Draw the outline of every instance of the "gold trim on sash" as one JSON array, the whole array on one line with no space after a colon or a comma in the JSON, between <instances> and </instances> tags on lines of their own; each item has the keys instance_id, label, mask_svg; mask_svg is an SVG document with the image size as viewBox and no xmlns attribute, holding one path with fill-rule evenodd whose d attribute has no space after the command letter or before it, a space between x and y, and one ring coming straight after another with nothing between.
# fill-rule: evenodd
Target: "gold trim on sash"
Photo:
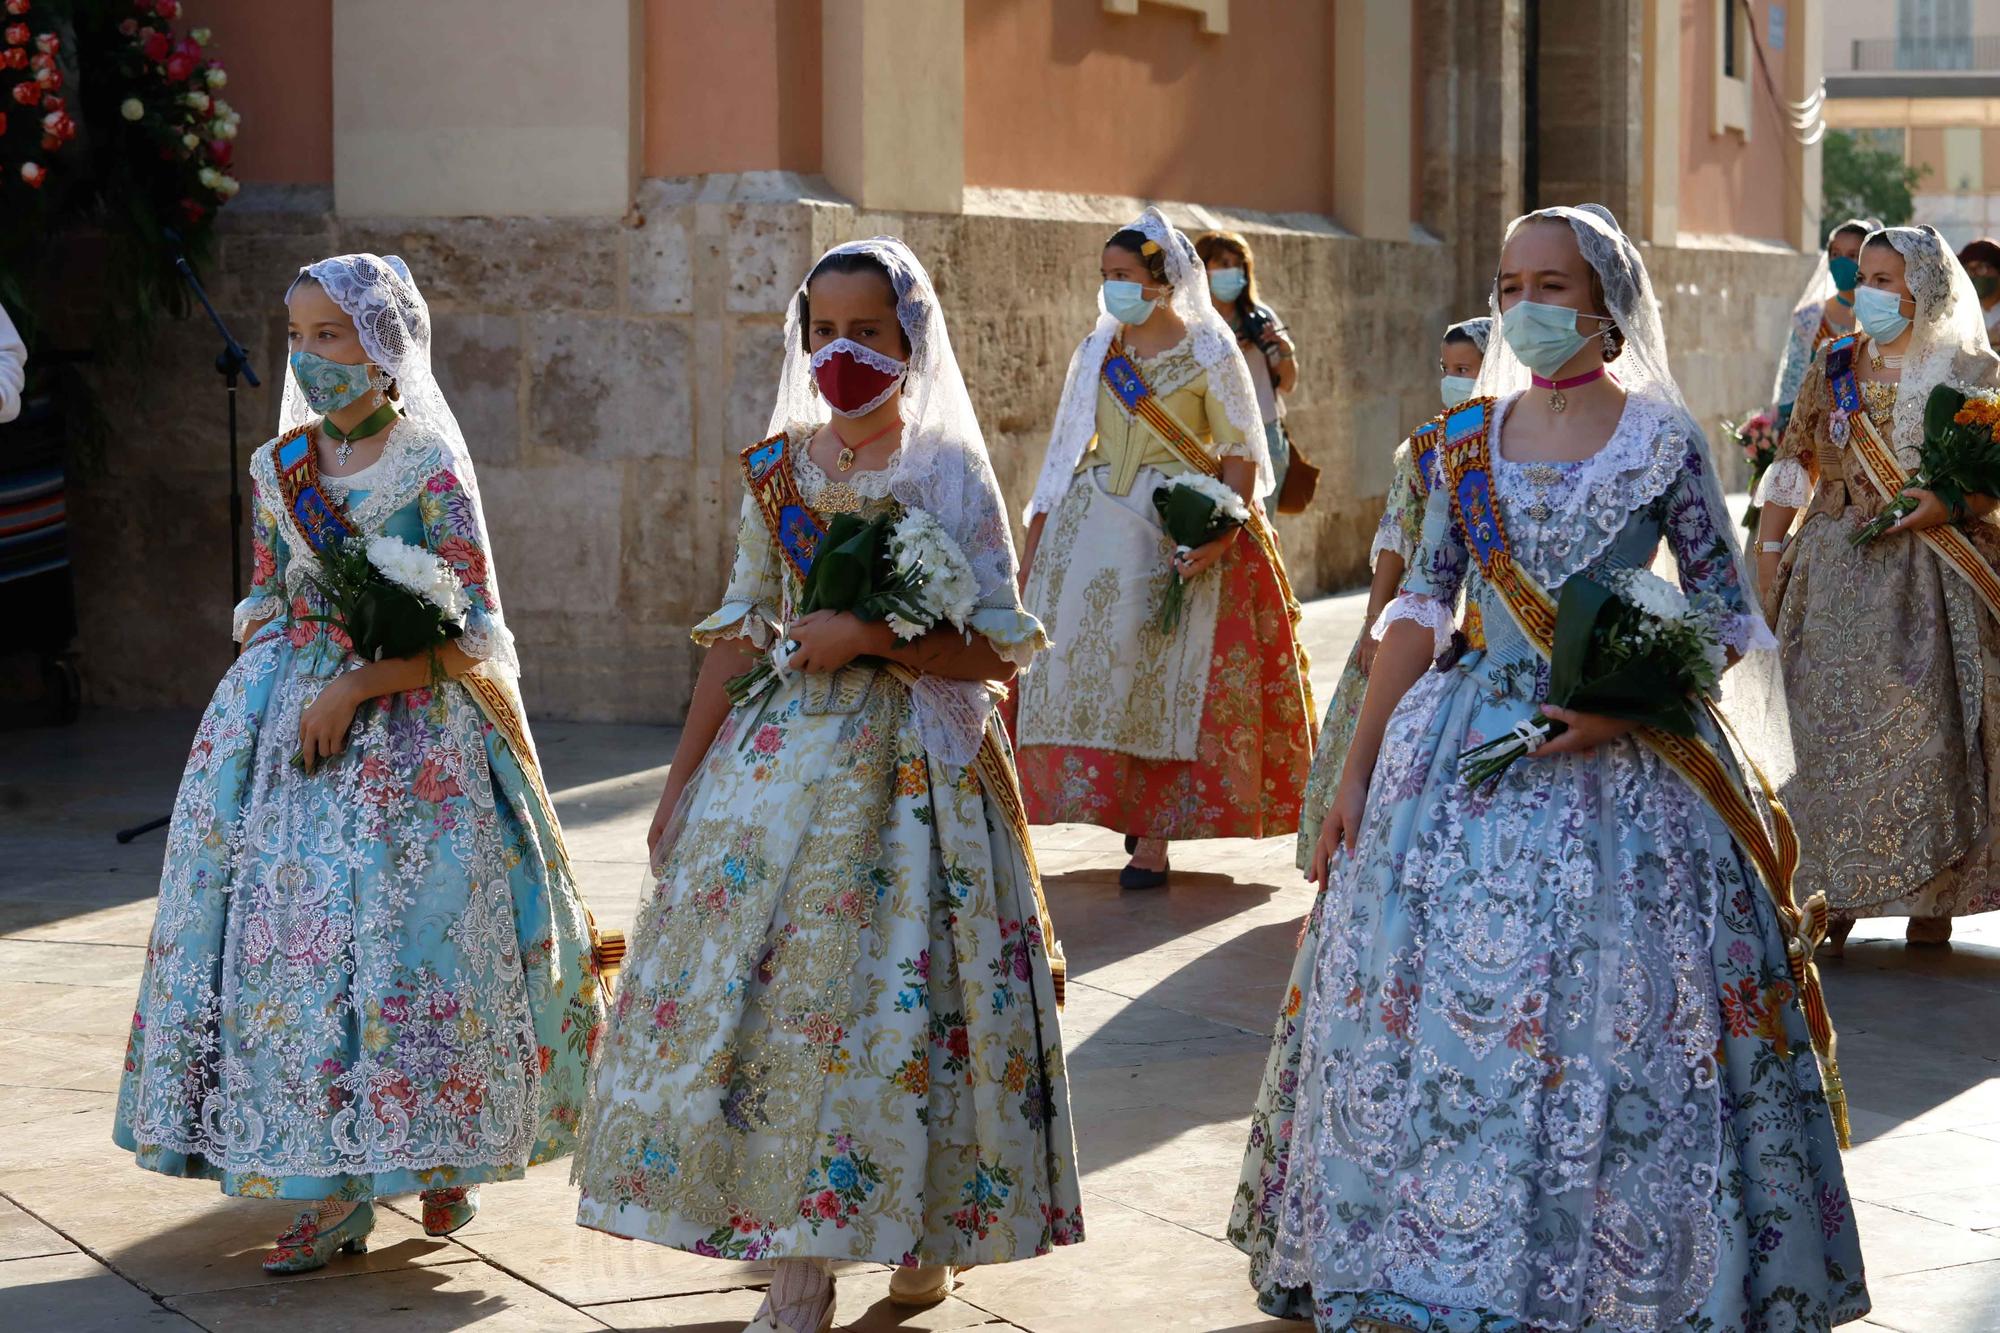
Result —
<instances>
[{"instance_id":1,"label":"gold trim on sash","mask_svg":"<svg viewBox=\"0 0 2000 1333\"><path fill-rule=\"evenodd\" d=\"M1840 1147L1851 1147L1846 1100L1836 1058L1837 1043L1813 955L1826 931L1829 913L1824 894L1814 894L1802 909L1794 903L1791 884L1800 851L1792 821L1761 771L1745 757L1759 784L1772 820L1768 831L1746 791L1710 745L1699 737L1681 737L1650 727L1638 727L1633 734L1681 776L1710 805L1751 860L1778 913L1786 938L1788 960L1821 1069L1825 1095ZM1454 515L1462 529L1468 521L1463 509L1464 481L1470 473L1487 478L1488 500L1478 520L1490 530L1466 545L1528 641L1546 659L1551 657L1557 613L1556 601L1512 560L1499 508L1490 498L1492 470L1489 442L1494 402L1485 399L1485 421L1478 429L1446 443L1443 461ZM1726 727L1713 705L1707 706L1711 717ZM1477 400L1458 409L1482 406Z\"/></svg>"},{"instance_id":2,"label":"gold trim on sash","mask_svg":"<svg viewBox=\"0 0 2000 1333\"><path fill-rule=\"evenodd\" d=\"M1928 543L1944 563L1968 583L1983 602L1989 614L2000 620L2000 579L1979 550L1956 524L1949 523L1921 530L1917 535ZM1892 450L1883 442L1865 411L1849 415L1850 443L1869 480L1883 496L1884 504L1895 502L1911 479L1898 463Z\"/></svg>"}]
</instances>

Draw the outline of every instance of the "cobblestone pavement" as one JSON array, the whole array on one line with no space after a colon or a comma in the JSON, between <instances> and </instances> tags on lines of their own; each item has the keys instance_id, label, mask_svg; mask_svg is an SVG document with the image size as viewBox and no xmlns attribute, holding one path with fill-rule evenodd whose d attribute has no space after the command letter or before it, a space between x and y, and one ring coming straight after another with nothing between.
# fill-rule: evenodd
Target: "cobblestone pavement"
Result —
<instances>
[{"instance_id":1,"label":"cobblestone pavement","mask_svg":"<svg viewBox=\"0 0 2000 1333\"><path fill-rule=\"evenodd\" d=\"M161 835L117 847L110 832L167 809L194 720L177 715L94 715L73 730L0 734L0 1327L8 1330L239 1329L692 1329L734 1333L756 1308L761 1273L577 1229L563 1163L486 1190L481 1217L449 1241L425 1239L411 1198L394 1200L370 1253L303 1278L265 1279L257 1261L295 1206L224 1198L211 1186L137 1171L109 1142L111 1102L153 909ZM1038 830L1037 849L1073 972L1065 1020L1090 1243L1030 1262L972 1271L944 1306L910 1314L885 1302L887 1271L857 1266L841 1278L840 1328L1297 1331L1254 1310L1240 1257L1223 1239L1248 1113L1308 892L1291 867L1291 840L1179 845L1169 892L1120 894L1116 836L1066 825ZM1906 950L1894 923L1864 923L1827 977L1858 1140L1848 1160L1876 1306L1871 1325L1917 1333L2000 1333L2000 916L1964 922L1951 950ZM539 735L584 887L602 923L629 925L640 889L643 835L674 739L665 728L545 725ZM1359 624L1358 597L1315 602L1308 619L1322 698Z\"/></svg>"}]
</instances>

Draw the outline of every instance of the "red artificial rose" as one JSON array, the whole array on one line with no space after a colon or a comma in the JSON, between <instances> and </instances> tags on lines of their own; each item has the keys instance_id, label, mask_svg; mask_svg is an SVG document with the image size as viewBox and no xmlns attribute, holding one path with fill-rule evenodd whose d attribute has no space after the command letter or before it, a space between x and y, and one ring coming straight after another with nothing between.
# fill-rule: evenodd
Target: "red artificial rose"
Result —
<instances>
[{"instance_id":1,"label":"red artificial rose","mask_svg":"<svg viewBox=\"0 0 2000 1333\"><path fill-rule=\"evenodd\" d=\"M134 7L142 13L150 13L152 9L152 0L134 0Z\"/></svg>"},{"instance_id":2,"label":"red artificial rose","mask_svg":"<svg viewBox=\"0 0 2000 1333\"><path fill-rule=\"evenodd\" d=\"M35 45L38 51L44 54L55 55L61 48L61 39L55 32L45 32L35 37Z\"/></svg>"},{"instance_id":3,"label":"red artificial rose","mask_svg":"<svg viewBox=\"0 0 2000 1333\"><path fill-rule=\"evenodd\" d=\"M37 73L57 67L53 57L45 53L35 53L30 56L30 65Z\"/></svg>"},{"instance_id":4,"label":"red artificial rose","mask_svg":"<svg viewBox=\"0 0 2000 1333\"><path fill-rule=\"evenodd\" d=\"M221 169L228 170L233 157L233 144L226 140L214 140L208 145L210 157L214 165Z\"/></svg>"},{"instance_id":5,"label":"red artificial rose","mask_svg":"<svg viewBox=\"0 0 2000 1333\"><path fill-rule=\"evenodd\" d=\"M137 20L129 17L119 23L118 29L121 34L130 37L136 34L139 26Z\"/></svg>"},{"instance_id":6,"label":"red artificial rose","mask_svg":"<svg viewBox=\"0 0 2000 1333\"><path fill-rule=\"evenodd\" d=\"M59 69L51 67L37 71L35 75L36 93L38 97L45 92L55 92L63 86L64 76Z\"/></svg>"},{"instance_id":7,"label":"red artificial rose","mask_svg":"<svg viewBox=\"0 0 2000 1333\"><path fill-rule=\"evenodd\" d=\"M52 134L44 134L40 144L44 152L52 153L60 149L63 141Z\"/></svg>"},{"instance_id":8,"label":"red artificial rose","mask_svg":"<svg viewBox=\"0 0 2000 1333\"><path fill-rule=\"evenodd\" d=\"M179 204L183 219L190 224L200 222L205 216L207 211L204 206L192 200L182 199Z\"/></svg>"},{"instance_id":9,"label":"red artificial rose","mask_svg":"<svg viewBox=\"0 0 2000 1333\"><path fill-rule=\"evenodd\" d=\"M7 116L4 111L0 111L0 136L4 136L7 129Z\"/></svg>"},{"instance_id":10,"label":"red artificial rose","mask_svg":"<svg viewBox=\"0 0 2000 1333\"><path fill-rule=\"evenodd\" d=\"M175 53L165 60L165 69L168 80L178 83L186 81L194 71L197 63L195 58L182 53Z\"/></svg>"},{"instance_id":11,"label":"red artificial rose","mask_svg":"<svg viewBox=\"0 0 2000 1333\"><path fill-rule=\"evenodd\" d=\"M31 34L29 26L24 23L14 23L6 26L4 32L5 40L9 45L18 46L24 45L29 41Z\"/></svg>"},{"instance_id":12,"label":"red artificial rose","mask_svg":"<svg viewBox=\"0 0 2000 1333\"><path fill-rule=\"evenodd\" d=\"M28 54L24 48L18 47L11 47L0 53L0 66L12 69L25 69L28 64Z\"/></svg>"},{"instance_id":13,"label":"red artificial rose","mask_svg":"<svg viewBox=\"0 0 2000 1333\"><path fill-rule=\"evenodd\" d=\"M40 87L32 81L24 80L15 84L12 90L13 100L24 106L35 106L43 95Z\"/></svg>"},{"instance_id":14,"label":"red artificial rose","mask_svg":"<svg viewBox=\"0 0 2000 1333\"><path fill-rule=\"evenodd\" d=\"M25 183L34 188L40 188L46 175L45 169L35 162L27 162L22 164L20 171L21 176Z\"/></svg>"},{"instance_id":15,"label":"red artificial rose","mask_svg":"<svg viewBox=\"0 0 2000 1333\"><path fill-rule=\"evenodd\" d=\"M162 19L171 20L179 16L180 8L178 0L155 0L153 7L155 13Z\"/></svg>"},{"instance_id":16,"label":"red artificial rose","mask_svg":"<svg viewBox=\"0 0 2000 1333\"><path fill-rule=\"evenodd\" d=\"M42 124L45 134L59 141L66 140L74 136L75 130L74 124L65 112L59 110L45 115L42 119Z\"/></svg>"},{"instance_id":17,"label":"red artificial rose","mask_svg":"<svg viewBox=\"0 0 2000 1333\"><path fill-rule=\"evenodd\" d=\"M143 34L142 49L147 59L155 63L164 62L171 50L171 44L167 35L156 30L146 29Z\"/></svg>"},{"instance_id":18,"label":"red artificial rose","mask_svg":"<svg viewBox=\"0 0 2000 1333\"><path fill-rule=\"evenodd\" d=\"M29 0L6 0L5 7L7 15L20 16L26 14L30 7Z\"/></svg>"}]
</instances>

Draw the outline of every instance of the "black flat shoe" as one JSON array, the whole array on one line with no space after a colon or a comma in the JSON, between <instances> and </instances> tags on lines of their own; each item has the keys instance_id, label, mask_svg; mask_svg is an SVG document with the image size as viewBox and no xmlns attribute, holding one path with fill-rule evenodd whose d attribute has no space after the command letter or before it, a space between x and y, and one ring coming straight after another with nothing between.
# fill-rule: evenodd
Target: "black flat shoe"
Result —
<instances>
[{"instance_id":1,"label":"black flat shoe","mask_svg":"<svg viewBox=\"0 0 2000 1333\"><path fill-rule=\"evenodd\" d=\"M1119 878L1119 887L1123 890L1145 890L1165 887L1169 882L1170 867L1154 870L1129 865L1121 871Z\"/></svg>"}]
</instances>

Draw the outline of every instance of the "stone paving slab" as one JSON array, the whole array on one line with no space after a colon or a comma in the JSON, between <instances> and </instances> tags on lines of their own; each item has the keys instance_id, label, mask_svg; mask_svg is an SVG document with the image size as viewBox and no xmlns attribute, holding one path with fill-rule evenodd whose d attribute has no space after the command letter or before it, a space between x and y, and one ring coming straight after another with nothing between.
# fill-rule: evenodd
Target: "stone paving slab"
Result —
<instances>
[{"instance_id":1,"label":"stone paving slab","mask_svg":"<svg viewBox=\"0 0 2000 1333\"><path fill-rule=\"evenodd\" d=\"M302 1278L266 1279L256 1261L297 1205L223 1198L211 1184L142 1173L108 1141L113 1094L152 917L161 835L119 848L109 833L167 809L194 717L166 714L89 718L69 731L12 734L0 789L0 1185L0 1326L10 1332L187 1329L669 1329L735 1333L755 1310L767 1269L701 1259L577 1229L565 1162L533 1168L523 1180L485 1187L482 1215L448 1242L422 1237L413 1198L387 1201L371 1253ZM930 1311L906 1312L886 1303L887 1269L850 1265L842 1272L839 1327L874 1331L1185 1329L1256 1333L1304 1329L1256 1312L1240 1255L1222 1239L1250 1107L1310 890L1294 870L1292 838L1176 845L1172 888L1138 895L1118 891L1119 838L1094 827L1056 826L1035 831L1055 917L1073 969L1064 1021L1089 1242L1039 1259L969 1272L949 1301ZM1857 1133L1849 1168L1877 1308L1864 1327L1907 1333L2000 1333L2000 934L2000 915L1962 922L1952 949L1905 949L1899 922L1864 922L1826 976ZM603 925L628 928L644 881L643 837L676 736L668 728L546 725L537 731L586 893ZM1314 603L1306 628L1318 697L1326 699L1361 618L1359 597Z\"/></svg>"}]
</instances>

